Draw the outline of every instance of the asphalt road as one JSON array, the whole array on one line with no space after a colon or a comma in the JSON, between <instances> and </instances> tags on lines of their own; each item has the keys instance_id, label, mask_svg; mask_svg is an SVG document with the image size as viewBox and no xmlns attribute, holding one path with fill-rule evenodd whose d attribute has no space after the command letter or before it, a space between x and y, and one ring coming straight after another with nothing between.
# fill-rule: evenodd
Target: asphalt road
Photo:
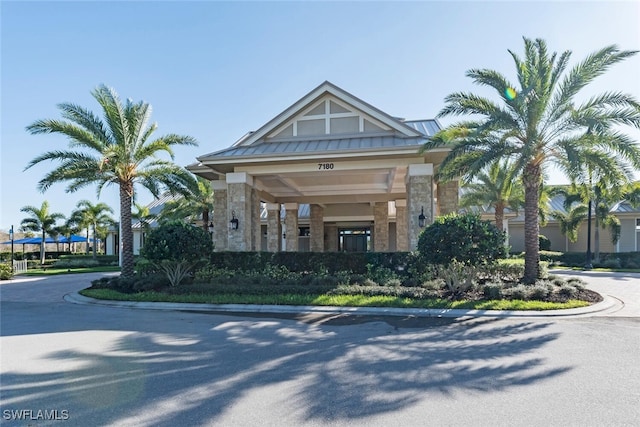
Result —
<instances>
[{"instance_id":1,"label":"asphalt road","mask_svg":"<svg viewBox=\"0 0 640 427\"><path fill-rule=\"evenodd\" d=\"M78 275L0 284L0 422L4 425L104 426L306 426L640 426L640 320L632 309L638 301L623 301L625 309L590 317L561 318L451 319L423 319L396 317L360 317L332 314L284 317L210 314L77 305L63 302L62 295L85 287L92 275ZM594 285L617 290L622 300L633 297L640 287L638 275L608 280L598 275Z\"/></svg>"}]
</instances>

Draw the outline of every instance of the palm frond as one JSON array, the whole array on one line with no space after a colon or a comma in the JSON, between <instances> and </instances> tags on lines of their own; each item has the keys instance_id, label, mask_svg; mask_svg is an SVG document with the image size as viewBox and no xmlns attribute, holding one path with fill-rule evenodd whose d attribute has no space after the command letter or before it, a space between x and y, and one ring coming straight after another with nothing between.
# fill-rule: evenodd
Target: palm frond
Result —
<instances>
[{"instance_id":1,"label":"palm frond","mask_svg":"<svg viewBox=\"0 0 640 427\"><path fill-rule=\"evenodd\" d=\"M96 116L89 110L76 104L68 103L62 103L57 106L62 112L62 117L70 121L75 123L85 129L105 146L115 143L112 136L100 118Z\"/></svg>"}]
</instances>

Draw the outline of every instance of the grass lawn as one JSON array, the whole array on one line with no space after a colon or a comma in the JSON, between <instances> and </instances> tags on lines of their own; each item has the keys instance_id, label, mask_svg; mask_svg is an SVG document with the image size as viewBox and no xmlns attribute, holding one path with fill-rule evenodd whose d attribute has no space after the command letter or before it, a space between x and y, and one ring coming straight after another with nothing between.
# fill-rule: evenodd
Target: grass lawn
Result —
<instances>
[{"instance_id":1,"label":"grass lawn","mask_svg":"<svg viewBox=\"0 0 640 427\"><path fill-rule=\"evenodd\" d=\"M120 266L99 266L97 267L75 268L58 268L58 269L49 267L44 269L40 268L36 269L29 269L26 273L20 274L26 276L33 276L71 274L83 273L102 272L116 272L120 271Z\"/></svg>"},{"instance_id":2,"label":"grass lawn","mask_svg":"<svg viewBox=\"0 0 640 427\"><path fill-rule=\"evenodd\" d=\"M156 302L196 303L219 304L295 305L305 305L351 307L380 307L413 308L462 309L493 310L546 310L565 309L583 307L590 305L587 301L573 300L563 303L536 301L507 300L473 301L453 301L441 299L427 299L423 300L388 296L340 295L308 295L286 294L263 295L211 294L196 294L178 295L156 292L143 292L132 294L127 294L108 289L85 289L79 293L92 298L110 300Z\"/></svg>"}]
</instances>

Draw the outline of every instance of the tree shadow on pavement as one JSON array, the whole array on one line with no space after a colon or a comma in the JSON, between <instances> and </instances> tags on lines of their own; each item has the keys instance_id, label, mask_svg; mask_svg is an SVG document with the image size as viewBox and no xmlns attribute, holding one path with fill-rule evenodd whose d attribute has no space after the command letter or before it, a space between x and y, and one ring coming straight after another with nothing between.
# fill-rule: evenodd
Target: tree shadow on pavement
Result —
<instances>
[{"instance_id":1,"label":"tree shadow on pavement","mask_svg":"<svg viewBox=\"0 0 640 427\"><path fill-rule=\"evenodd\" d=\"M541 348L559 337L549 329L551 323L530 321L372 318L327 315L311 317L300 315L298 319L254 318L171 312L137 312L118 309L101 309L100 314L111 313L114 317L127 312L128 317L109 330L109 319L91 320L84 331L69 318L70 332L58 331L60 341L79 333L84 341L44 351L35 369L2 371L2 408L67 408L71 417L64 425L144 425L165 426L222 423L258 423L266 416L263 411L276 411L282 425L325 422L344 423L408 408L431 396L450 396L458 392L484 392L509 389L540 382L568 371L570 367L553 365L535 355ZM21 335L17 326L3 346L21 345L27 338L44 339L48 335Z\"/></svg>"}]
</instances>

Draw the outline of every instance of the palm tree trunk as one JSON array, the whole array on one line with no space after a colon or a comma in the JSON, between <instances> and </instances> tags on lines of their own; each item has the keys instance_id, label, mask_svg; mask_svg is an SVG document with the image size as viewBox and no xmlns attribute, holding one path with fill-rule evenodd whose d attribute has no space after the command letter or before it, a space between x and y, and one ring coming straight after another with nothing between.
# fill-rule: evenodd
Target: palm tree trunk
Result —
<instances>
[{"instance_id":1,"label":"palm tree trunk","mask_svg":"<svg viewBox=\"0 0 640 427\"><path fill-rule=\"evenodd\" d=\"M525 284L534 284L539 275L539 223L538 219L539 203L539 192L541 180L541 175L540 166L533 164L528 164L523 173L523 182L525 189L525 270L523 280Z\"/></svg>"},{"instance_id":2,"label":"palm tree trunk","mask_svg":"<svg viewBox=\"0 0 640 427\"><path fill-rule=\"evenodd\" d=\"M122 247L121 274L122 277L133 277L134 273L133 235L131 224L132 224L132 217L131 213L133 190L133 183L129 182L120 182L120 205L121 243Z\"/></svg>"},{"instance_id":3,"label":"palm tree trunk","mask_svg":"<svg viewBox=\"0 0 640 427\"><path fill-rule=\"evenodd\" d=\"M495 207L495 218L496 226L500 231L504 231L504 211L505 207L503 203L497 203Z\"/></svg>"},{"instance_id":4,"label":"palm tree trunk","mask_svg":"<svg viewBox=\"0 0 640 427\"><path fill-rule=\"evenodd\" d=\"M97 244L96 237L96 225L94 222L93 227L93 258L95 261L97 253L96 255L97 247L96 249Z\"/></svg>"},{"instance_id":5,"label":"palm tree trunk","mask_svg":"<svg viewBox=\"0 0 640 427\"><path fill-rule=\"evenodd\" d=\"M594 241L594 262L599 263L600 261L600 252L599 248L600 236L599 229L598 212L596 208L595 216L595 220Z\"/></svg>"},{"instance_id":6,"label":"palm tree trunk","mask_svg":"<svg viewBox=\"0 0 640 427\"><path fill-rule=\"evenodd\" d=\"M46 240L45 231L43 227L42 234L42 238L40 251L41 265L44 265L45 261L45 250L46 252L45 244Z\"/></svg>"}]
</instances>

